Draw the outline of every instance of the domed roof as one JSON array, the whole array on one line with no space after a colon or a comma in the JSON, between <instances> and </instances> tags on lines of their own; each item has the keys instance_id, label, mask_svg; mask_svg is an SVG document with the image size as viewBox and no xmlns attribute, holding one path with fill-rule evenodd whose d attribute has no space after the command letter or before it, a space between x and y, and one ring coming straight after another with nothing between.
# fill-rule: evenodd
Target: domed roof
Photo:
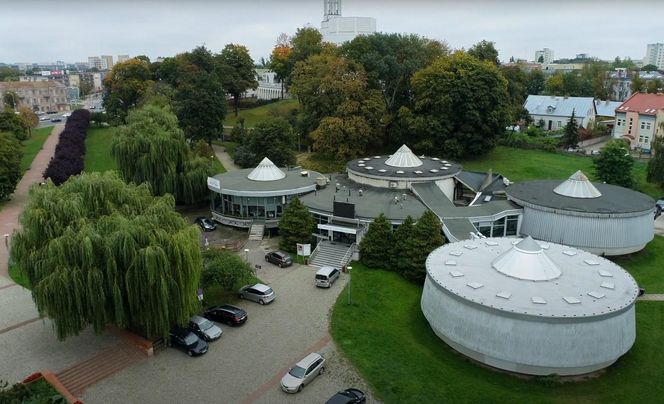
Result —
<instances>
[{"instance_id":1,"label":"domed roof","mask_svg":"<svg viewBox=\"0 0 664 404\"><path fill-rule=\"evenodd\" d=\"M598 198L603 194L589 181L587 176L579 170L571 176L565 181L556 187L553 191L557 194L574 198Z\"/></svg>"},{"instance_id":2,"label":"domed roof","mask_svg":"<svg viewBox=\"0 0 664 404\"><path fill-rule=\"evenodd\" d=\"M556 279L562 274L553 261L551 261L542 248L532 237L528 236L516 244L510 249L506 251L492 262L492 267L498 271L508 276L522 280L541 281Z\"/></svg>"},{"instance_id":3,"label":"domed roof","mask_svg":"<svg viewBox=\"0 0 664 404\"><path fill-rule=\"evenodd\" d=\"M397 167L417 167L423 164L421 160L404 144L389 158L385 162L385 164L390 166Z\"/></svg>"},{"instance_id":4,"label":"domed roof","mask_svg":"<svg viewBox=\"0 0 664 404\"><path fill-rule=\"evenodd\" d=\"M247 178L251 180L258 181L273 181L282 179L286 177L286 174L277 167L272 161L265 157L254 170L253 170L248 174Z\"/></svg>"}]
</instances>

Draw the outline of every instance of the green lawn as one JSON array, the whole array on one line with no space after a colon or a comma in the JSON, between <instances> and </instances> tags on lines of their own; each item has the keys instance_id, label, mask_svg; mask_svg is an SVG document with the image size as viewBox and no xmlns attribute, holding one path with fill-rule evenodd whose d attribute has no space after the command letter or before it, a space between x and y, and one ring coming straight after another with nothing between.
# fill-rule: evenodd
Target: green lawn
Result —
<instances>
[{"instance_id":1,"label":"green lawn","mask_svg":"<svg viewBox=\"0 0 664 404\"><path fill-rule=\"evenodd\" d=\"M244 124L246 128L252 128L259 122L271 117L278 116L284 116L298 107L298 102L294 99L288 99L257 107L239 111L239 117L243 117L245 120ZM237 118L235 116L233 110L229 109L224 124L226 126L235 126Z\"/></svg>"},{"instance_id":2,"label":"green lawn","mask_svg":"<svg viewBox=\"0 0 664 404\"><path fill-rule=\"evenodd\" d=\"M111 170L117 170L117 166L110 153L111 144L117 128L115 127L105 127L103 128L90 128L86 137L85 170L87 172L103 172Z\"/></svg>"},{"instance_id":3,"label":"green lawn","mask_svg":"<svg viewBox=\"0 0 664 404\"><path fill-rule=\"evenodd\" d=\"M551 385L542 379L523 379L482 367L458 354L441 341L431 330L420 309L421 287L410 283L394 273L366 268L353 262L352 288L353 304L347 306L347 295L345 291L339 296L332 314L331 333L337 344L372 387L378 397L386 403L431 403L454 402L481 403L548 403L661 402L664 392L661 376L664 372L664 352L661 348L661 342L664 337L664 302L637 302L637 341L632 349L598 378L585 381Z\"/></svg>"},{"instance_id":4,"label":"green lawn","mask_svg":"<svg viewBox=\"0 0 664 404\"><path fill-rule=\"evenodd\" d=\"M588 176L593 177L592 158L570 154L552 153L534 150L528 150L498 146L487 155L478 158L459 161L467 171L485 171L490 169L505 176L510 180L515 182L538 179L565 179L578 170L582 170ZM634 168L637 189L655 198L661 197L664 193L661 188L654 184L646 183L646 164L636 161Z\"/></svg>"},{"instance_id":5,"label":"green lawn","mask_svg":"<svg viewBox=\"0 0 664 404\"><path fill-rule=\"evenodd\" d=\"M647 245L643 250L633 254L611 258L611 260L629 271L640 286L646 289L646 293L664 294L664 237L660 236L655 236L654 240Z\"/></svg>"},{"instance_id":6,"label":"green lawn","mask_svg":"<svg viewBox=\"0 0 664 404\"><path fill-rule=\"evenodd\" d=\"M24 172L29 169L36 155L42 148L46 140L53 130L53 125L48 127L33 129L31 138L22 142L23 154L21 161L21 170Z\"/></svg>"}]
</instances>

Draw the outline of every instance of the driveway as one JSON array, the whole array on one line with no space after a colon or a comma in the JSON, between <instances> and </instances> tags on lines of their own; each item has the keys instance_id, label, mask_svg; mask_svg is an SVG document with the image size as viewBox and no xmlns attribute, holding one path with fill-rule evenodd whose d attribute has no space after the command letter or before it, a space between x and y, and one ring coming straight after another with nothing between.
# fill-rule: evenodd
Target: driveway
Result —
<instances>
[{"instance_id":1,"label":"driveway","mask_svg":"<svg viewBox=\"0 0 664 404\"><path fill-rule=\"evenodd\" d=\"M235 303L249 313L246 325L234 328L224 325L222 339L211 343L207 354L197 358L191 358L177 349L167 349L156 354L154 358L139 363L87 389L82 398L86 403L167 402L186 402L265 403L298 402L302 403L323 402L339 390L354 386L368 392L366 385L337 351L328 333L328 319L331 307L347 281L345 274L329 289L319 289L312 285L316 268L297 265L282 269L263 261L263 254L271 248L269 239L248 253L250 263L261 265L256 274L276 291L277 299L266 307L246 300ZM327 360L326 372L317 378L300 393L289 395L281 391L279 381L289 367L312 351L322 352Z\"/></svg>"}]
</instances>

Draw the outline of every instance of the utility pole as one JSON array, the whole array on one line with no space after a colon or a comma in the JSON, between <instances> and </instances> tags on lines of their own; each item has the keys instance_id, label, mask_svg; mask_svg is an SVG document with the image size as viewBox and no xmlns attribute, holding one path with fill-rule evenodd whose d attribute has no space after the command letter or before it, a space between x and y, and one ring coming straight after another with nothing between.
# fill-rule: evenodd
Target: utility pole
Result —
<instances>
[{"instance_id":1,"label":"utility pole","mask_svg":"<svg viewBox=\"0 0 664 404\"><path fill-rule=\"evenodd\" d=\"M352 278L351 274L352 266L347 266L347 270L349 275L348 288L348 305L351 305L352 301L351 300L351 282Z\"/></svg>"}]
</instances>

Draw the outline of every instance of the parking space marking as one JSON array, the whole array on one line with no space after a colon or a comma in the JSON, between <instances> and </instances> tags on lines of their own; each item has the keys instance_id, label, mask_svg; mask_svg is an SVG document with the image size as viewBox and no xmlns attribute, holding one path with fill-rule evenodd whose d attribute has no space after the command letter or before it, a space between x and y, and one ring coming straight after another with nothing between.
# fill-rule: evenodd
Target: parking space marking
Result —
<instances>
[{"instance_id":1,"label":"parking space marking","mask_svg":"<svg viewBox=\"0 0 664 404\"><path fill-rule=\"evenodd\" d=\"M242 399L241 404L249 404L255 402L278 384L285 373L291 368L289 364L278 371L272 378L267 381L256 390L250 394L243 400ZM299 358L303 357L312 352L316 352L328 344L331 340L331 336L327 333L326 335L305 351Z\"/></svg>"},{"instance_id":2,"label":"parking space marking","mask_svg":"<svg viewBox=\"0 0 664 404\"><path fill-rule=\"evenodd\" d=\"M4 334L5 333L21 327L34 322L41 319L40 317L35 317L37 318L30 319L13 325L0 330L0 335Z\"/></svg>"}]
</instances>

